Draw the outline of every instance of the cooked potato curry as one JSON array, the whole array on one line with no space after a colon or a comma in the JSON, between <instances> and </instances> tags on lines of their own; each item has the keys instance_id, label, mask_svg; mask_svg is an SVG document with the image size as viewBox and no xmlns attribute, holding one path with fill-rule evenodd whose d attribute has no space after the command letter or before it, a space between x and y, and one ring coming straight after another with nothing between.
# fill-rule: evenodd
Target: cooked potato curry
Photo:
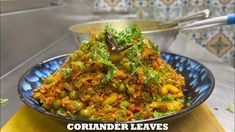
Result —
<instances>
[{"instance_id":1,"label":"cooked potato curry","mask_svg":"<svg viewBox=\"0 0 235 132\"><path fill-rule=\"evenodd\" d=\"M75 119L96 120L104 121L121 122L146 119L152 118L156 118L180 111L184 106L184 97L183 90L185 86L185 79L160 58L160 53L157 45L154 45L149 38L143 36L139 28L135 25L131 25L119 33L109 25L106 25L105 30L99 33L92 33L91 38L88 40L82 41L80 48L73 53L69 55L65 63L56 71L51 75L43 80L42 85L34 90L34 98L39 101L43 108L51 112L59 115L71 117Z\"/></svg>"}]
</instances>

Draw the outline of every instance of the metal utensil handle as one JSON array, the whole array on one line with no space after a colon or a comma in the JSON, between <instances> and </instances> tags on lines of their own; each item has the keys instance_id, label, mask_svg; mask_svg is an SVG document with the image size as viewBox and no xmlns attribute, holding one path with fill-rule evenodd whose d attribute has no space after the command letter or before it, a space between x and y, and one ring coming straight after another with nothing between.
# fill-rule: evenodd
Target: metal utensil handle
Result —
<instances>
[{"instance_id":1,"label":"metal utensil handle","mask_svg":"<svg viewBox=\"0 0 235 132\"><path fill-rule=\"evenodd\" d=\"M205 10L200 11L189 15L175 20L166 22L162 22L158 25L158 29L160 27L162 28L174 25L178 23L178 24L182 24L186 22L189 22L195 20L200 20L205 19L209 17L211 13L209 9L205 9Z\"/></svg>"},{"instance_id":2,"label":"metal utensil handle","mask_svg":"<svg viewBox=\"0 0 235 132\"><path fill-rule=\"evenodd\" d=\"M189 15L181 18L179 19L174 20L174 22L178 23L182 23L191 21L201 19L199 20L204 19L205 19L209 17L211 13L209 9L205 9L205 10L200 11Z\"/></svg>"},{"instance_id":3,"label":"metal utensil handle","mask_svg":"<svg viewBox=\"0 0 235 132\"><path fill-rule=\"evenodd\" d=\"M195 22L194 22L187 24L181 25L180 28L182 30L187 30L198 29L210 27L213 26L224 25L228 24L227 25L235 24L235 14L230 14L226 16L222 16L208 19Z\"/></svg>"}]
</instances>

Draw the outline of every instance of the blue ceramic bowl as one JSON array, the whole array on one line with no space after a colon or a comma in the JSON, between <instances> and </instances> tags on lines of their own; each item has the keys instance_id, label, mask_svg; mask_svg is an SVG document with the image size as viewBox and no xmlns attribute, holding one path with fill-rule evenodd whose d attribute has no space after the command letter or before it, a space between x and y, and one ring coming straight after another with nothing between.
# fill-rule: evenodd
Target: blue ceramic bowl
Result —
<instances>
[{"instance_id":1,"label":"blue ceramic bowl","mask_svg":"<svg viewBox=\"0 0 235 132\"><path fill-rule=\"evenodd\" d=\"M154 118L142 120L125 122L128 123L159 122L171 119L177 117L181 116L191 111L197 107L205 101L211 94L214 88L215 82L212 72L207 68L203 65L196 61L186 57L179 55L170 53L162 52L160 57L165 60L169 64L179 73L185 77L186 81L186 88L184 92L186 98L191 96L190 106L185 108L182 110L173 114L158 118ZM44 61L36 65L27 71L20 79L18 87L18 90L20 97L24 103L33 109L39 112L50 116L69 121L84 122L101 122L99 121L95 121L75 119L68 117L57 115L49 112L45 110L40 106L39 102L32 97L33 93L33 89L37 88L42 82L42 80L50 75L55 71L63 64L67 57L67 55L63 55Z\"/></svg>"}]
</instances>

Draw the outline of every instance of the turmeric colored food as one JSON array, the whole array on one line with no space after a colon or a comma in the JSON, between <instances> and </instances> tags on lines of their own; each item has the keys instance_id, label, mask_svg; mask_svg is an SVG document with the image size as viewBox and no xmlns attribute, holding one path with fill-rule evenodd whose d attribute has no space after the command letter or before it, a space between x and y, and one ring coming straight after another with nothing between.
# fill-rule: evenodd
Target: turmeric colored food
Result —
<instances>
[{"instance_id":1,"label":"turmeric colored food","mask_svg":"<svg viewBox=\"0 0 235 132\"><path fill-rule=\"evenodd\" d=\"M185 79L160 58L160 53L157 46L153 44L149 38L143 36L139 28L135 25L131 25L121 32L117 32L115 29L108 25L107 24L104 31L99 33L93 33L91 39L84 41L83 40L80 49L69 55L67 61L56 71L50 76L44 79L43 83L39 88L35 89L33 97L40 102L43 108L53 113L78 119L96 120L105 121L121 122L153 118L156 118L179 111L185 107L183 90L185 87Z\"/></svg>"}]
</instances>

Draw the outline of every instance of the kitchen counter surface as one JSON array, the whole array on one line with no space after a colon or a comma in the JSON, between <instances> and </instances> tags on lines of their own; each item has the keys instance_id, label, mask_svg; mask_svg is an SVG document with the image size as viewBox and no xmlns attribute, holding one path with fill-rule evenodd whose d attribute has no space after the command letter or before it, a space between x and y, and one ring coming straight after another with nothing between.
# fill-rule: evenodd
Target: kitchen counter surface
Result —
<instances>
[{"instance_id":1,"label":"kitchen counter surface","mask_svg":"<svg viewBox=\"0 0 235 132\"><path fill-rule=\"evenodd\" d=\"M234 132L234 113L230 112L226 110L229 104L234 104L234 69L230 66L223 63L214 56L206 51L198 45L193 42L180 33L175 42L171 46L168 51L192 58L200 62L205 65L211 70L214 75L216 84L214 90L212 94L206 102L210 107L212 111L224 129L228 132ZM60 39L49 45L44 49L25 61L10 72L1 78L1 98L6 98L10 100L4 104L1 104L1 127L10 119L23 104L18 95L17 91L17 87L18 81L21 75L29 68L35 64L46 59L62 54L67 53L74 51L77 45L73 44L73 40L69 34L66 34Z\"/></svg>"}]
</instances>

